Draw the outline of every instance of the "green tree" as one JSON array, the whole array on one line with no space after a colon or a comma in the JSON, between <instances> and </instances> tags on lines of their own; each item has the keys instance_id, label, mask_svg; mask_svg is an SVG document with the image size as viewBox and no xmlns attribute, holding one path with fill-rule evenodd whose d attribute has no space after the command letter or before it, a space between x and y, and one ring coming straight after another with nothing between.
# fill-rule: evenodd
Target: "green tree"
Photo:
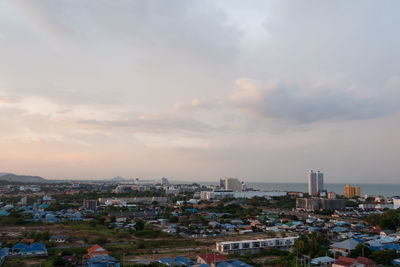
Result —
<instances>
[{"instance_id":1,"label":"green tree","mask_svg":"<svg viewBox=\"0 0 400 267\"><path fill-rule=\"evenodd\" d=\"M134 228L135 226L136 231L140 231L144 230L145 224L144 225L143 221L140 221L140 220L136 222Z\"/></svg>"}]
</instances>

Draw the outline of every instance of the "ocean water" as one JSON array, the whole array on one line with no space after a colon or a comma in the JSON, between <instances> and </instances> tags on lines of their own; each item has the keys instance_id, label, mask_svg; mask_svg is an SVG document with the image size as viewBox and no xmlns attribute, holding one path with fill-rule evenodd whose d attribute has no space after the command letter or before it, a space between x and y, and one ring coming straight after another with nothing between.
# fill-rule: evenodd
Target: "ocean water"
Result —
<instances>
[{"instance_id":1,"label":"ocean water","mask_svg":"<svg viewBox=\"0 0 400 267\"><path fill-rule=\"evenodd\" d=\"M400 196L400 184L356 184L352 184L352 186L359 186L362 196L366 194L374 196L383 196L387 197L396 196ZM268 191L272 190L285 191L291 191L308 192L308 184L304 183L254 183L248 182L247 186L252 188L257 189ZM333 191L339 194L344 194L344 188L346 184L324 184L324 187L328 192Z\"/></svg>"},{"instance_id":2,"label":"ocean water","mask_svg":"<svg viewBox=\"0 0 400 267\"><path fill-rule=\"evenodd\" d=\"M351 183L352 186L360 186L361 195L363 196L366 194L373 196L386 196L384 197L400 196L400 184L363 184ZM308 192L308 183L266 183L246 182L247 187L257 189L264 191L289 191ZM324 184L324 187L328 192L333 191L339 194L344 194L344 188L346 184L336 183L338 184ZM208 182L200 182L201 185L215 185L218 183Z\"/></svg>"}]
</instances>

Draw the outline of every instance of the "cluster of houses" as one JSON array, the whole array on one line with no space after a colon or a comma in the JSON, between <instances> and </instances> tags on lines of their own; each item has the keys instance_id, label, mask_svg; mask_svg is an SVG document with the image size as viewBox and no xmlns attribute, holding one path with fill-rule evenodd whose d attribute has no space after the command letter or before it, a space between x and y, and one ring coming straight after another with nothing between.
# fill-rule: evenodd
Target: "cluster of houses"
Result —
<instances>
[{"instance_id":1,"label":"cluster of houses","mask_svg":"<svg viewBox=\"0 0 400 267\"><path fill-rule=\"evenodd\" d=\"M196 259L194 260L179 256L175 258L163 258L158 261L160 263L167 266L176 266L199 267L254 267L240 260L228 260L226 257L219 253L213 253L211 254L203 254L197 255Z\"/></svg>"},{"instance_id":2,"label":"cluster of houses","mask_svg":"<svg viewBox=\"0 0 400 267\"><path fill-rule=\"evenodd\" d=\"M7 257L25 257L42 256L46 256L47 254L47 249L45 245L45 244L37 242L28 243L28 244L20 242L16 244L10 248L6 247L0 248L0 265L2 265Z\"/></svg>"}]
</instances>

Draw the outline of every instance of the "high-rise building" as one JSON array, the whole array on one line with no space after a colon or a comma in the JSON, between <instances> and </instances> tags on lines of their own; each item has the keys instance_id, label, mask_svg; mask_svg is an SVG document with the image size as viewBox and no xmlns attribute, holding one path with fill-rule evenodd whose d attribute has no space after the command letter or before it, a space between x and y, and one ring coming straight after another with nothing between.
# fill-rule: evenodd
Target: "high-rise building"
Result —
<instances>
[{"instance_id":1,"label":"high-rise building","mask_svg":"<svg viewBox=\"0 0 400 267\"><path fill-rule=\"evenodd\" d=\"M316 173L312 170L311 169L308 173L308 192L310 196L315 196L317 191L316 182Z\"/></svg>"},{"instance_id":2,"label":"high-rise building","mask_svg":"<svg viewBox=\"0 0 400 267\"><path fill-rule=\"evenodd\" d=\"M83 201L83 205L86 209L91 210L96 210L97 208L97 200L88 200L84 199Z\"/></svg>"},{"instance_id":3,"label":"high-rise building","mask_svg":"<svg viewBox=\"0 0 400 267\"><path fill-rule=\"evenodd\" d=\"M323 183L324 185L323 178L323 173L317 170L315 173L312 169L308 173L308 192L310 196L315 196L319 193L323 192L324 188Z\"/></svg>"},{"instance_id":4,"label":"high-rise building","mask_svg":"<svg viewBox=\"0 0 400 267\"><path fill-rule=\"evenodd\" d=\"M319 192L323 192L324 188L324 180L323 173L318 170L316 173L316 187L317 185L316 191Z\"/></svg>"},{"instance_id":5,"label":"high-rise building","mask_svg":"<svg viewBox=\"0 0 400 267\"><path fill-rule=\"evenodd\" d=\"M244 187L245 189L245 184L239 181L239 179L235 178L224 178L220 179L220 185L221 189L236 191L243 191Z\"/></svg>"},{"instance_id":6,"label":"high-rise building","mask_svg":"<svg viewBox=\"0 0 400 267\"><path fill-rule=\"evenodd\" d=\"M361 193L360 195L360 187L356 187L350 186L348 183L345 187L345 197L347 198L360 197Z\"/></svg>"}]
</instances>

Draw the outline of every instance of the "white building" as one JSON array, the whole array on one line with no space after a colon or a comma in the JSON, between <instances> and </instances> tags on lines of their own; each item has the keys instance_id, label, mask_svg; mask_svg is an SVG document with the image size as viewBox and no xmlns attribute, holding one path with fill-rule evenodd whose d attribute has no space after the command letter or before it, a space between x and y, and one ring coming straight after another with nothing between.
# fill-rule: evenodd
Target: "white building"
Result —
<instances>
[{"instance_id":1,"label":"white building","mask_svg":"<svg viewBox=\"0 0 400 267\"><path fill-rule=\"evenodd\" d=\"M166 195L174 195L179 194L179 189L174 187L175 186L169 186L165 188Z\"/></svg>"},{"instance_id":2,"label":"white building","mask_svg":"<svg viewBox=\"0 0 400 267\"><path fill-rule=\"evenodd\" d=\"M393 208L396 209L400 208L400 197L395 197L397 198L393 198Z\"/></svg>"},{"instance_id":3,"label":"white building","mask_svg":"<svg viewBox=\"0 0 400 267\"><path fill-rule=\"evenodd\" d=\"M324 189L324 182L323 173L318 170L315 172L312 170L311 169L308 173L308 192L310 196L316 196L317 194L318 193L323 191Z\"/></svg>"},{"instance_id":4,"label":"white building","mask_svg":"<svg viewBox=\"0 0 400 267\"><path fill-rule=\"evenodd\" d=\"M263 197L275 197L286 196L288 192L282 191L246 191L238 192L228 191L224 191L220 190L222 191L204 191L200 192L200 199L203 200L221 199L228 198L244 198Z\"/></svg>"},{"instance_id":5,"label":"white building","mask_svg":"<svg viewBox=\"0 0 400 267\"><path fill-rule=\"evenodd\" d=\"M236 241L216 242L216 248L217 252L226 254L238 252L242 251L259 249L264 248L288 248L293 247L298 237L288 237L284 238L274 238L264 239L248 240Z\"/></svg>"}]
</instances>

